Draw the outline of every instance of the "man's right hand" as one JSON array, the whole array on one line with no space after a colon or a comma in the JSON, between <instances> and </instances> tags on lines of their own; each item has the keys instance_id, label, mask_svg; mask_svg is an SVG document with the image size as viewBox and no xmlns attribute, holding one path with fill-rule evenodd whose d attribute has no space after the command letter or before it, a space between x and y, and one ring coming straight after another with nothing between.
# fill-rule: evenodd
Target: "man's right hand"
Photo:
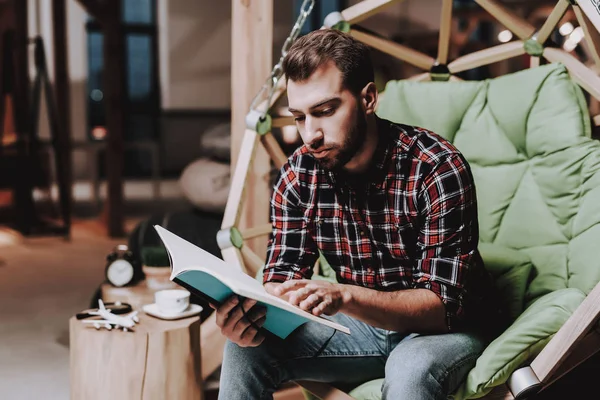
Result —
<instances>
[{"instance_id":1,"label":"man's right hand","mask_svg":"<svg viewBox=\"0 0 600 400\"><path fill-rule=\"evenodd\" d=\"M237 344L242 347L255 347L259 345L264 341L264 336L253 326L260 327L264 324L266 317L266 310L264 307L256 306L256 300L242 298L243 302L240 304L238 296L234 295L217 308L210 306L216 309L216 325L220 328L223 335L227 337L230 341ZM250 319L254 325L250 323ZM246 314L244 317L244 310Z\"/></svg>"}]
</instances>

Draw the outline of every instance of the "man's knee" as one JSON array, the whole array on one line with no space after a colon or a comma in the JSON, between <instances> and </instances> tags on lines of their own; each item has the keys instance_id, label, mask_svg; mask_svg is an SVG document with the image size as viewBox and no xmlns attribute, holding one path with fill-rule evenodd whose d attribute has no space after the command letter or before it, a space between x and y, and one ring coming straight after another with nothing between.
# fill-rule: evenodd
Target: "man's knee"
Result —
<instances>
[{"instance_id":1,"label":"man's knee","mask_svg":"<svg viewBox=\"0 0 600 400\"><path fill-rule=\"evenodd\" d=\"M424 399L442 399L446 397L445 385L443 381L443 375L436 366L428 362L433 360L419 360L424 362L415 362L415 360L405 360L405 363L398 359L398 362L387 362L385 370L385 377L382 389L383 393L383 399L409 399L413 400Z\"/></svg>"}]
</instances>

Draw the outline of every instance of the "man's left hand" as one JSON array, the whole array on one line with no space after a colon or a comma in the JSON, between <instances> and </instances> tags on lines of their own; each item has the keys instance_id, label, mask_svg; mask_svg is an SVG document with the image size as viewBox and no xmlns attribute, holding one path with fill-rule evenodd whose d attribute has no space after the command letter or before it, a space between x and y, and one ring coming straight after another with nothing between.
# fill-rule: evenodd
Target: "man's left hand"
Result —
<instances>
[{"instance_id":1,"label":"man's left hand","mask_svg":"<svg viewBox=\"0 0 600 400\"><path fill-rule=\"evenodd\" d=\"M300 308L317 316L324 314L327 315L333 315L340 311L347 296L342 285L325 281L313 280L289 280L277 286L274 294L280 297L286 294L288 295L288 302Z\"/></svg>"}]
</instances>

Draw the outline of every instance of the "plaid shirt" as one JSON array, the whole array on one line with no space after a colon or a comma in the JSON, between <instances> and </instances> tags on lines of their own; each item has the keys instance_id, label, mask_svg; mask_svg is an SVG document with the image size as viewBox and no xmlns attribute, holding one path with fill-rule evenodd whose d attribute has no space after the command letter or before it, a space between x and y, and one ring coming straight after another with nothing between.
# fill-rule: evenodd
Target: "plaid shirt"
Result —
<instances>
[{"instance_id":1,"label":"plaid shirt","mask_svg":"<svg viewBox=\"0 0 600 400\"><path fill-rule=\"evenodd\" d=\"M309 279L320 251L336 272L338 282L387 291L417 288L429 289L441 298L446 307L448 328L453 331L465 317L466 302L477 301L470 296L471 286L476 286L476 292L485 292L483 281L472 280L484 270L477 248L478 226L475 188L468 164L453 145L430 131L378 119L379 141L366 179L356 181L322 168L302 145L282 168L271 199L271 219L273 226L263 278L264 282L281 282L291 279Z\"/></svg>"}]
</instances>

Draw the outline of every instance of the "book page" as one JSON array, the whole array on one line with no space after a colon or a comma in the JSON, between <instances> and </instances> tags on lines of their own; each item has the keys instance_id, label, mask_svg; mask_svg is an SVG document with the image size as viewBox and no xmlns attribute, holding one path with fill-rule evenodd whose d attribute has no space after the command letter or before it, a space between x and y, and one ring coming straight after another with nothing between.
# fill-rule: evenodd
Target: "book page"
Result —
<instances>
[{"instance_id":1,"label":"book page","mask_svg":"<svg viewBox=\"0 0 600 400\"><path fill-rule=\"evenodd\" d=\"M261 282L248 275L240 269L225 262L217 257L158 225L153 225L164 244L169 255L172 267L171 280L184 272L193 270L202 271L210 274L221 281L237 294L274 305L283 309L311 320L331 326L349 334L348 328L339 325L322 317L311 314L293 305L282 299L267 292Z\"/></svg>"}]
</instances>

